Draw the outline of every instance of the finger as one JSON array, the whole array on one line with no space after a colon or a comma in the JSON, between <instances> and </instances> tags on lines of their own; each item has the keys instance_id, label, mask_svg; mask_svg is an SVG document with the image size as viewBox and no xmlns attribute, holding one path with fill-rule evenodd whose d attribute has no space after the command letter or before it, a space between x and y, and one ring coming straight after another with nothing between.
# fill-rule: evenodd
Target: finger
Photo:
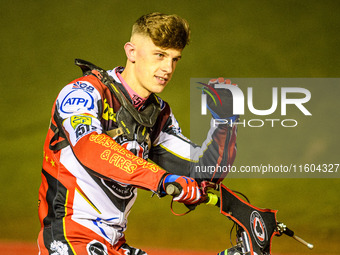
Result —
<instances>
[{"instance_id":1,"label":"finger","mask_svg":"<svg viewBox=\"0 0 340 255\"><path fill-rule=\"evenodd\" d=\"M231 84L231 80L229 79L225 79L224 83L227 84L231 85L229 84ZM222 81L222 83L223 83L223 82Z\"/></svg>"},{"instance_id":2,"label":"finger","mask_svg":"<svg viewBox=\"0 0 340 255\"><path fill-rule=\"evenodd\" d=\"M190 198L192 199L189 199L183 202L185 202L185 204L193 204L197 203L200 199L201 197L200 193L200 189L198 188L194 188L194 190L193 194L195 194Z\"/></svg>"},{"instance_id":3,"label":"finger","mask_svg":"<svg viewBox=\"0 0 340 255\"><path fill-rule=\"evenodd\" d=\"M190 203L195 203L199 201L200 199L200 190L198 186L196 185L192 187L191 188L191 195L189 199L187 199L187 202Z\"/></svg>"},{"instance_id":4,"label":"finger","mask_svg":"<svg viewBox=\"0 0 340 255\"><path fill-rule=\"evenodd\" d=\"M220 77L216 80L218 80L218 83L224 83L224 78L222 77ZM227 80L226 79L226 81L227 81ZM230 81L230 80L229 79L229 81Z\"/></svg>"},{"instance_id":5,"label":"finger","mask_svg":"<svg viewBox=\"0 0 340 255\"><path fill-rule=\"evenodd\" d=\"M184 189L182 189L181 193L177 196L172 199L175 201L179 201L183 199L184 191Z\"/></svg>"},{"instance_id":6,"label":"finger","mask_svg":"<svg viewBox=\"0 0 340 255\"><path fill-rule=\"evenodd\" d=\"M196 185L195 192L195 196L193 197L193 201L191 202L195 203L199 201L201 197L201 191L199 187L197 186Z\"/></svg>"}]
</instances>

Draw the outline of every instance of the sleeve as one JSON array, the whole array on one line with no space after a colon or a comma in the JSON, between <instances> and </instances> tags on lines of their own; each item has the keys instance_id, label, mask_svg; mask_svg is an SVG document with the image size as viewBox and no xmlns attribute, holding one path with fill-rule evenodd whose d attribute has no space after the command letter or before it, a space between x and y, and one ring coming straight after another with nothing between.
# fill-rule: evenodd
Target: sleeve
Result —
<instances>
[{"instance_id":1,"label":"sleeve","mask_svg":"<svg viewBox=\"0 0 340 255\"><path fill-rule=\"evenodd\" d=\"M216 125L211 121L209 130L206 138L201 146L195 144L183 135L176 119L170 109L170 112L157 138L156 138L150 153L150 159L157 164L169 172L175 174L188 176L194 178L199 182L206 180L218 183L224 179L233 163L236 156L236 137L237 129L236 125L232 126L226 125Z\"/></svg>"},{"instance_id":2,"label":"sleeve","mask_svg":"<svg viewBox=\"0 0 340 255\"><path fill-rule=\"evenodd\" d=\"M61 124L66 137L72 149L74 155L80 163L87 171L90 175L95 175L102 178L113 179L119 182L136 186L158 192L160 182L166 172L158 166L134 155L133 153L116 143L114 139L104 133L100 120L101 112L102 97L98 90L93 87L90 82L82 82L82 86L74 88L74 84L67 85L60 93L56 102L57 121Z\"/></svg>"}]
</instances>

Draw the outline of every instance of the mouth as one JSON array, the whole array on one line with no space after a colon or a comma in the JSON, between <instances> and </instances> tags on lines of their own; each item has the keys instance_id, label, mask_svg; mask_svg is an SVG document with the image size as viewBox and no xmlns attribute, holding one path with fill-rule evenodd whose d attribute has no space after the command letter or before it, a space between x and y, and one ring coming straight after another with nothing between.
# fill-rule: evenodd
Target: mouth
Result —
<instances>
[{"instance_id":1,"label":"mouth","mask_svg":"<svg viewBox=\"0 0 340 255\"><path fill-rule=\"evenodd\" d=\"M155 77L158 81L159 83L163 85L167 83L168 82L168 78L159 76L155 76Z\"/></svg>"}]
</instances>

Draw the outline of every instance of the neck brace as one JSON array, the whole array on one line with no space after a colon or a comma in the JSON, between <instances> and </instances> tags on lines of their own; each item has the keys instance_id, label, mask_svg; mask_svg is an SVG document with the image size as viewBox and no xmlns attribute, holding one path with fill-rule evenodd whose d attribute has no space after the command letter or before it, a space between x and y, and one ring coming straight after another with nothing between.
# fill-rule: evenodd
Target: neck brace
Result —
<instances>
[{"instance_id":1,"label":"neck brace","mask_svg":"<svg viewBox=\"0 0 340 255\"><path fill-rule=\"evenodd\" d=\"M83 75L94 75L113 93L120 103L121 107L116 114L118 128L108 132L108 133L112 132L110 136L124 135L128 140L134 140L136 139L139 143L144 141L149 142L149 134L150 128L154 126L161 110L160 109L160 105L157 97L153 94L150 95L151 103L146 106L142 111L138 111L124 95L123 93L115 83L115 82L111 76L109 76L105 70L87 61L79 59L75 59L75 64L81 68L83 72Z\"/></svg>"}]
</instances>

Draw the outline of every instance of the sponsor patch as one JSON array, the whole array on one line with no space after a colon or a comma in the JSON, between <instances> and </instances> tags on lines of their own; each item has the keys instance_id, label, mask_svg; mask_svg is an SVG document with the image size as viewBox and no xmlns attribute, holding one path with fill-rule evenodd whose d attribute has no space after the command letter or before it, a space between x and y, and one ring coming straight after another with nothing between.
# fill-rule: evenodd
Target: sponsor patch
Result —
<instances>
[{"instance_id":1,"label":"sponsor patch","mask_svg":"<svg viewBox=\"0 0 340 255\"><path fill-rule=\"evenodd\" d=\"M103 104L104 102L104 110L102 116L103 119L108 120L114 120L112 121L116 122L116 114L113 109L108 103L106 98L105 97Z\"/></svg>"},{"instance_id":2,"label":"sponsor patch","mask_svg":"<svg viewBox=\"0 0 340 255\"><path fill-rule=\"evenodd\" d=\"M91 93L94 91L94 87L90 84L91 83L78 81L75 83L73 83L73 87L71 88L76 89L81 89Z\"/></svg>"},{"instance_id":3,"label":"sponsor patch","mask_svg":"<svg viewBox=\"0 0 340 255\"><path fill-rule=\"evenodd\" d=\"M257 211L253 211L251 214L250 219L250 225L253 236L257 244L262 248L263 248L266 243L268 239L268 236L266 226L261 216Z\"/></svg>"},{"instance_id":4,"label":"sponsor patch","mask_svg":"<svg viewBox=\"0 0 340 255\"><path fill-rule=\"evenodd\" d=\"M82 124L78 124L78 127L77 125L75 129L76 139L77 141L82 137L90 133L91 132L96 130L97 128L91 125Z\"/></svg>"},{"instance_id":5,"label":"sponsor patch","mask_svg":"<svg viewBox=\"0 0 340 255\"><path fill-rule=\"evenodd\" d=\"M76 89L74 89L65 96L61 102L60 107L60 111L68 114L76 111L83 108L84 109L90 110L94 109L94 99L90 93L85 91L80 91Z\"/></svg>"},{"instance_id":6,"label":"sponsor patch","mask_svg":"<svg viewBox=\"0 0 340 255\"><path fill-rule=\"evenodd\" d=\"M80 124L89 125L93 124L92 123L92 118L87 116L82 116L76 115L71 117L71 124L74 129Z\"/></svg>"},{"instance_id":7,"label":"sponsor patch","mask_svg":"<svg viewBox=\"0 0 340 255\"><path fill-rule=\"evenodd\" d=\"M89 255L104 255L108 254L106 246L100 242L96 240L94 240L87 244L87 250Z\"/></svg>"},{"instance_id":8,"label":"sponsor patch","mask_svg":"<svg viewBox=\"0 0 340 255\"><path fill-rule=\"evenodd\" d=\"M117 182L113 181L109 181L102 179L101 178L101 182L117 197L121 199L125 199L126 200L132 198L134 195L133 191L134 189L132 186L128 185L120 184Z\"/></svg>"}]
</instances>

